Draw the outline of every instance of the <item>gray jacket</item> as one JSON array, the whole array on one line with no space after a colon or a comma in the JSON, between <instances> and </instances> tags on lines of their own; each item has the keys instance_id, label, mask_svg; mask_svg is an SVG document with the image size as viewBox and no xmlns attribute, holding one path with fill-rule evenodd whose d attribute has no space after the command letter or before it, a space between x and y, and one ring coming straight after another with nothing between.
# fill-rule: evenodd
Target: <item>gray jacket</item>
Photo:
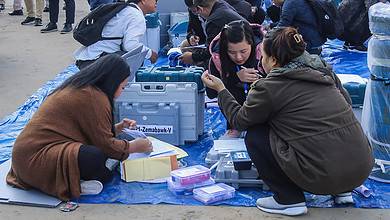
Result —
<instances>
[{"instance_id":1,"label":"gray jacket","mask_svg":"<svg viewBox=\"0 0 390 220\"><path fill-rule=\"evenodd\" d=\"M250 127L259 124L267 123L270 127L270 139L271 149L278 163L289 178L306 191L318 194L332 194L349 191L362 184L369 174L373 166L373 159L372 150L362 129L351 109L349 97L342 88L338 79L327 67L318 56L311 56L306 52L282 68L274 68L265 78L253 83L246 101L242 107L237 103L227 90L221 91L218 96L219 106L233 127L240 130L245 130Z\"/></svg>"}]
</instances>

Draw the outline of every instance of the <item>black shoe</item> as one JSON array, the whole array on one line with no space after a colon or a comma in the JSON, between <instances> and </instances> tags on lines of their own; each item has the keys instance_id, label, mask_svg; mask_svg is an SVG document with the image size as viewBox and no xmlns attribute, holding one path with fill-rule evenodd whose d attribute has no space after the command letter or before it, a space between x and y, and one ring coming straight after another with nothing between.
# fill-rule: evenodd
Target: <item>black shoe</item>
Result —
<instances>
[{"instance_id":1,"label":"black shoe","mask_svg":"<svg viewBox=\"0 0 390 220\"><path fill-rule=\"evenodd\" d=\"M0 11L3 10L5 10L5 5L4 4L0 4Z\"/></svg>"},{"instance_id":2,"label":"black shoe","mask_svg":"<svg viewBox=\"0 0 390 220\"><path fill-rule=\"evenodd\" d=\"M49 22L51 23L47 24L45 28L40 31L42 33L46 33L53 32L57 31L57 27L56 23L53 23Z\"/></svg>"},{"instance_id":3,"label":"black shoe","mask_svg":"<svg viewBox=\"0 0 390 220\"><path fill-rule=\"evenodd\" d=\"M7 13L11 16L22 16L23 14L23 10L21 9L19 10L15 10L11 12Z\"/></svg>"},{"instance_id":4,"label":"black shoe","mask_svg":"<svg viewBox=\"0 0 390 220\"><path fill-rule=\"evenodd\" d=\"M61 34L65 34L71 32L73 30L72 25L73 24L69 24L65 23L63 28L60 32Z\"/></svg>"},{"instance_id":5,"label":"black shoe","mask_svg":"<svg viewBox=\"0 0 390 220\"><path fill-rule=\"evenodd\" d=\"M49 7L44 7L43 12L49 12Z\"/></svg>"},{"instance_id":6,"label":"black shoe","mask_svg":"<svg viewBox=\"0 0 390 220\"><path fill-rule=\"evenodd\" d=\"M35 22L35 17L26 17L24 21L21 22L22 25L33 24L31 23Z\"/></svg>"},{"instance_id":7,"label":"black shoe","mask_svg":"<svg viewBox=\"0 0 390 220\"><path fill-rule=\"evenodd\" d=\"M42 21L42 19L38 18L36 18L35 21L34 26L43 26Z\"/></svg>"},{"instance_id":8,"label":"black shoe","mask_svg":"<svg viewBox=\"0 0 390 220\"><path fill-rule=\"evenodd\" d=\"M343 46L344 49L347 50L358 52L365 52L367 51L367 47L366 46L362 44L363 45L352 45L351 43L345 42Z\"/></svg>"},{"instance_id":9,"label":"black shoe","mask_svg":"<svg viewBox=\"0 0 390 220\"><path fill-rule=\"evenodd\" d=\"M367 51L367 47L363 45L360 45L354 46L353 45L349 47L349 49L362 52L366 52Z\"/></svg>"}]
</instances>

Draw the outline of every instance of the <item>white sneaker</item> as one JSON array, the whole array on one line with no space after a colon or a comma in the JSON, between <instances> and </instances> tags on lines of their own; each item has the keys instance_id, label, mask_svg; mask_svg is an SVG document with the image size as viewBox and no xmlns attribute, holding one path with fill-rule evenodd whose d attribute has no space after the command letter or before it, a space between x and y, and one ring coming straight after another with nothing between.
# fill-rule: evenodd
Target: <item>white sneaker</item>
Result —
<instances>
[{"instance_id":1,"label":"white sneaker","mask_svg":"<svg viewBox=\"0 0 390 220\"><path fill-rule=\"evenodd\" d=\"M265 212L271 213L274 214L280 214L289 216L293 216L302 215L307 213L307 209L306 204L305 202L298 203L286 205L280 204L271 196L272 197L261 198L257 199L256 204L259 209Z\"/></svg>"},{"instance_id":2,"label":"white sneaker","mask_svg":"<svg viewBox=\"0 0 390 220\"><path fill-rule=\"evenodd\" d=\"M100 193L103 189L103 185L100 181L96 180L91 180L85 181L81 180L80 183L81 190L81 194L79 195L96 195Z\"/></svg>"},{"instance_id":3,"label":"white sneaker","mask_svg":"<svg viewBox=\"0 0 390 220\"><path fill-rule=\"evenodd\" d=\"M352 194L351 192L347 192L347 193L336 194L334 197L335 203L340 205L341 204L347 204L354 203L353 199Z\"/></svg>"}]
</instances>

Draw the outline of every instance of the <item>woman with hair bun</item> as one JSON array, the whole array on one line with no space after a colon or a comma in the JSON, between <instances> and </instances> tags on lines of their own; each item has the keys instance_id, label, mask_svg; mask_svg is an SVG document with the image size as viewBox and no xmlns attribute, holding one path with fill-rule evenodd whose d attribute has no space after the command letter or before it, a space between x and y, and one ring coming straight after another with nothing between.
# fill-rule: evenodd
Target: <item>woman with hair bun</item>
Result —
<instances>
[{"instance_id":1,"label":"woman with hair bun","mask_svg":"<svg viewBox=\"0 0 390 220\"><path fill-rule=\"evenodd\" d=\"M267 76L254 82L243 105L238 104L219 78L205 72L202 77L205 84L218 92L218 104L232 126L242 131L247 130L245 141L249 155L256 166L260 176L274 194L273 197L259 198L256 203L257 207L262 211L287 215L299 215L307 213L307 209L303 192L305 191L315 194L333 195L337 204L353 202L351 191L362 184L368 176L373 166L373 159L372 150L362 129L352 110L350 98L342 87L338 78L325 63L316 55L311 55L305 52L306 43L296 29L289 27L273 29L266 34L262 44L262 64Z\"/></svg>"}]
</instances>

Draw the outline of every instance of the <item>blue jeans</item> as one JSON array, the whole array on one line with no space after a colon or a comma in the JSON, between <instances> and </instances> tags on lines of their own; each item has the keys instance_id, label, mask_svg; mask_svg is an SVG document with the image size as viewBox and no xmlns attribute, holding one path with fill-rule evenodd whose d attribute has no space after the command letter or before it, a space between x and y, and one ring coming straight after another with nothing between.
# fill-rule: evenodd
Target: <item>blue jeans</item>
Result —
<instances>
[{"instance_id":1,"label":"blue jeans","mask_svg":"<svg viewBox=\"0 0 390 220\"><path fill-rule=\"evenodd\" d=\"M117 1L115 0L88 0L88 4L90 5L90 9L91 11L97 7L103 4L112 3Z\"/></svg>"}]
</instances>

